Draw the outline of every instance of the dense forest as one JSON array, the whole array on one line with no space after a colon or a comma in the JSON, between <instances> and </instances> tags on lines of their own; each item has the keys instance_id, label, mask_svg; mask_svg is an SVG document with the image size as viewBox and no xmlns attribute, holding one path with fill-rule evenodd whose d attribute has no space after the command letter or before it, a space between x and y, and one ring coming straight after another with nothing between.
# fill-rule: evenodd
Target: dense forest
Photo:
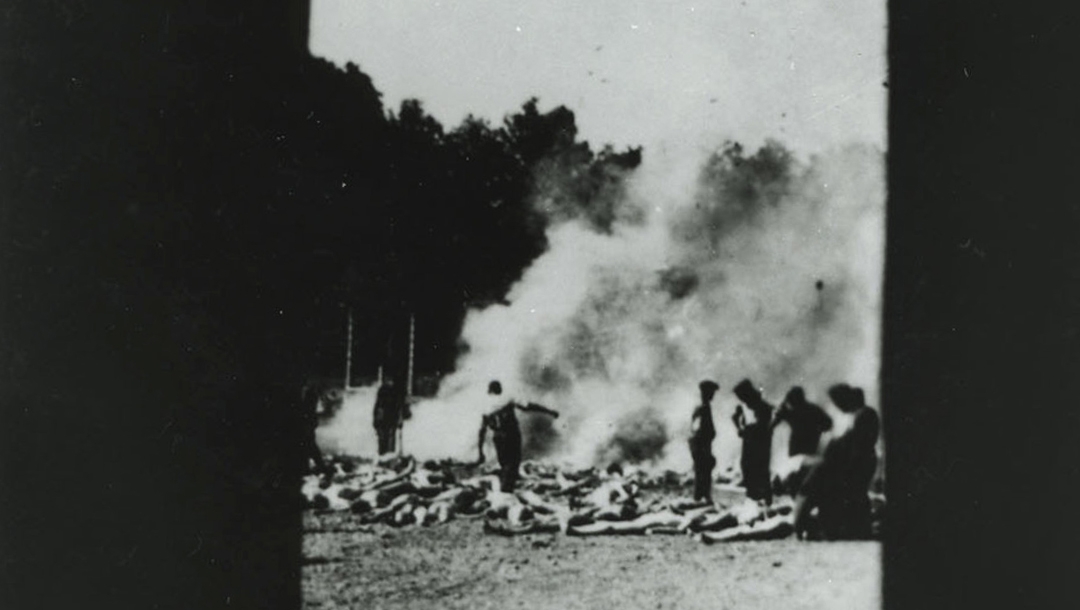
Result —
<instances>
[{"instance_id":1,"label":"dense forest","mask_svg":"<svg viewBox=\"0 0 1080 610\"><path fill-rule=\"evenodd\" d=\"M406 100L399 108L385 109L371 79L352 63L341 69L319 58L307 58L278 78L249 83L230 73L225 83L209 83L224 90L214 106L173 108L180 118L171 137L180 155L168 178L187 203L183 223L200 239L186 244L200 250L207 239L230 252L225 266L216 261L196 274L201 282L247 282L253 293L281 291L284 302L299 300L312 317L302 322L312 338L311 374L340 377L343 363L346 308L352 309L354 324L354 378L372 377L380 365L401 374L410 314L419 327L416 354L417 374L429 376L450 370L459 347L455 343L466 307L498 301L530 262L544 250L546 222L560 215L581 215L600 229L611 223L611 202L628 173L641 162L641 149L596 151L578 138L573 111L562 106L541 113L536 99L527 100L498 126L472 117L448 128L426 113L420 100ZM563 188L539 210L535 196L539 180L558 182ZM183 260L198 261L197 251Z\"/></svg>"}]
</instances>

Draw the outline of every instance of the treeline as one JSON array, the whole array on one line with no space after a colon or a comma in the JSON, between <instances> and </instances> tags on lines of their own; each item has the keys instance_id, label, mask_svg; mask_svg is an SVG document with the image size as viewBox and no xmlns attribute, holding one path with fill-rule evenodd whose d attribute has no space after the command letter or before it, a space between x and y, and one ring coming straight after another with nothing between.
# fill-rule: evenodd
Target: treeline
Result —
<instances>
[{"instance_id":1,"label":"treeline","mask_svg":"<svg viewBox=\"0 0 1080 610\"><path fill-rule=\"evenodd\" d=\"M285 292L276 298L304 300L303 308L318 312L306 327L316 337L314 360L323 375L341 370L346 306L354 311L354 376L372 375L379 364L399 372L404 365L409 315L416 315L418 333L416 365L422 375L448 371L459 348L455 343L467 307L498 302L528 264L544 250L547 224L578 216L602 230L611 226L626 174L641 162L641 149L596 151L577 137L574 113L563 106L542 113L533 98L496 125L471 117L454 127L443 126L414 99L386 110L371 79L351 63L342 70L322 59L308 58L291 70L241 83L239 74L223 71L224 82L197 83L188 99L211 100L204 106L179 105L172 150L181 158L169 179L192 205L185 224L233 253L228 264L200 270L199 277L212 282L249 282L253 291ZM196 89L207 85L222 94L206 96Z\"/></svg>"}]
</instances>

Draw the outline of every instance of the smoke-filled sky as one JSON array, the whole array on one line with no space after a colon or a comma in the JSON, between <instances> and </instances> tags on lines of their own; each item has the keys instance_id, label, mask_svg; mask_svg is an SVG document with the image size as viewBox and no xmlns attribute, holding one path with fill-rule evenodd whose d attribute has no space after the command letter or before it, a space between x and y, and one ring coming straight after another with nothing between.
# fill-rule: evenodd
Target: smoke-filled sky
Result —
<instances>
[{"instance_id":1,"label":"smoke-filled sky","mask_svg":"<svg viewBox=\"0 0 1080 610\"><path fill-rule=\"evenodd\" d=\"M684 140L730 138L752 147L771 136L798 153L818 152L854 141L885 147L886 131L886 3L880 0L802 0L798 2L657 0L547 0L539 2L396 0L313 0L310 47L313 53L342 65L350 60L371 76L387 107L395 110L403 98L417 97L443 125L454 126L469 113L497 122L532 96L539 97L541 111L563 104L575 112L581 137L597 146L608 142L618 147Z\"/></svg>"},{"instance_id":2,"label":"smoke-filled sky","mask_svg":"<svg viewBox=\"0 0 1080 610\"><path fill-rule=\"evenodd\" d=\"M639 210L642 214L621 214L609 234L578 220L554 220L548 232L549 246L508 293L507 303L469 312L461 338L469 348L440 386L438 396L418 404L404 434L408 451L422 458L475 456L475 430L492 400L483 395L489 379L500 379L511 397L555 407L563 414L555 423L541 416L523 418L526 455L551 457L577 465L602 464L615 460L648 461L684 469L690 463L685 441L698 380L711 377L722 385L713 407L719 433L714 449L721 467L734 464L740 445L730 421L736 402L730 390L742 377L750 377L774 405L795 384L805 386L807 397L827 407L826 387L842 380L864 388L872 404L877 404L884 213L883 150L854 144L801 163L775 143L753 155L662 156L637 170L618 208ZM370 435L371 388L348 401L337 420L320 432L324 448L358 453L368 452L360 434ZM782 436L773 440L778 455L786 451Z\"/></svg>"},{"instance_id":3,"label":"smoke-filled sky","mask_svg":"<svg viewBox=\"0 0 1080 610\"><path fill-rule=\"evenodd\" d=\"M843 380L865 388L871 401L877 397L884 218L885 86L885 2L852 0L812 0L788 3L598 0L501 3L346 0L314 0L311 51L342 65L350 60L370 75L391 110L412 96L448 128L470 113L498 124L531 96L539 96L541 112L563 104L575 113L580 138L593 145L644 146L643 159L620 202L611 232L599 232L576 219L549 218L548 250L529 267L507 296L507 304L469 312L461 338L468 347L434 399L418 404L404 432L408 451L420 457L472 457L480 416L491 402L483 393L489 379L501 378L511 397L542 402L564 413L557 421L524 417L526 453L582 464L616 460L651 461L685 468L690 462L685 443L698 380L710 376L723 387L713 406L719 433L715 449L721 465L733 464L740 444L729 421L736 403L729 390L741 377L751 376L775 405L795 383L824 405L827 386ZM371 453L371 387L352 397L337 418L319 432L323 447L354 453ZM545 179L540 165L532 201L538 207L558 184ZM727 139L741 142L745 152L730 158L718 153Z\"/></svg>"}]
</instances>

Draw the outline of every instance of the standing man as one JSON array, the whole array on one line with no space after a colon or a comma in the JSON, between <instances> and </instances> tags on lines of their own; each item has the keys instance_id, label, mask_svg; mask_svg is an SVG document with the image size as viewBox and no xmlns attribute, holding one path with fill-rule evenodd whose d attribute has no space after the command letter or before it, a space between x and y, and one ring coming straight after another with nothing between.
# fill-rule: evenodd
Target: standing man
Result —
<instances>
[{"instance_id":1,"label":"standing man","mask_svg":"<svg viewBox=\"0 0 1080 610\"><path fill-rule=\"evenodd\" d=\"M711 448L716 432L711 409L711 401L719 388L718 384L710 380L705 380L698 384L702 403L693 410L691 424L691 433L689 441L690 450L694 465L694 500L712 501L712 471L716 463Z\"/></svg>"},{"instance_id":2,"label":"standing man","mask_svg":"<svg viewBox=\"0 0 1080 610\"><path fill-rule=\"evenodd\" d=\"M771 505L772 497L770 467L772 432L771 420L773 407L764 400L760 392L749 379L743 379L734 389L735 395L744 403L737 406L733 419L739 435L742 439L741 466L744 484L748 498ZM743 408L744 404L753 414L753 421L748 423Z\"/></svg>"},{"instance_id":3,"label":"standing man","mask_svg":"<svg viewBox=\"0 0 1080 610\"><path fill-rule=\"evenodd\" d=\"M841 447L847 464L844 489L843 511L847 527L846 536L856 539L869 539L872 534L871 511L869 496L869 488L877 468L876 445L880 431L880 418L875 410L865 404L865 396L862 388L850 388L847 404L841 407L846 413L850 413L853 418L852 426L844 436L846 441Z\"/></svg>"},{"instance_id":4,"label":"standing man","mask_svg":"<svg viewBox=\"0 0 1080 610\"><path fill-rule=\"evenodd\" d=\"M500 466L500 486L502 492L512 492L516 484L522 459L522 438L515 410L543 413L558 419L558 412L534 403L529 403L523 406L511 400L483 416L478 440L479 460L481 464L485 459L483 449L487 428L493 431L493 441ZM495 400L503 393L500 381L490 381L487 394Z\"/></svg>"},{"instance_id":5,"label":"standing man","mask_svg":"<svg viewBox=\"0 0 1080 610\"><path fill-rule=\"evenodd\" d=\"M817 454L822 434L832 428L832 421L823 408L808 401L801 386L795 386L789 391L777 412L772 424L773 429L780 423L786 421L790 427L789 446L789 456Z\"/></svg>"},{"instance_id":6,"label":"standing man","mask_svg":"<svg viewBox=\"0 0 1080 610\"><path fill-rule=\"evenodd\" d=\"M796 503L795 520L796 531L800 534L811 534L810 514L813 508L818 508L818 534L827 539L866 539L872 536L869 496L869 486L877 466L876 444L880 429L880 418L874 410L866 405L863 390L842 383L829 388L828 393L835 405L844 412L852 415L852 426L832 440L825 449L821 462L810 474Z\"/></svg>"},{"instance_id":7,"label":"standing man","mask_svg":"<svg viewBox=\"0 0 1080 610\"><path fill-rule=\"evenodd\" d=\"M396 434L398 429L402 424L404 408L404 398L395 383L393 377L387 376L378 391L373 411L373 422L378 441L378 455L383 455L394 452Z\"/></svg>"}]
</instances>

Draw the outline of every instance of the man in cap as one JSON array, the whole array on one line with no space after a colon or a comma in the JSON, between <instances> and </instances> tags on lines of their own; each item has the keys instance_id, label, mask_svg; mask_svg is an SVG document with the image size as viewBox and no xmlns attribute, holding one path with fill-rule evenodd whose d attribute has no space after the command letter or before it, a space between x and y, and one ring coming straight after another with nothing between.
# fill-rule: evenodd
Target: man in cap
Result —
<instances>
[{"instance_id":1,"label":"man in cap","mask_svg":"<svg viewBox=\"0 0 1080 610\"><path fill-rule=\"evenodd\" d=\"M719 387L716 383L710 380L704 380L699 385L701 403L693 410L691 422L691 435L689 441L690 450L694 465L694 500L712 501L712 471L716 462L711 450L712 443L716 435L716 431L712 415L711 402Z\"/></svg>"},{"instance_id":2,"label":"man in cap","mask_svg":"<svg viewBox=\"0 0 1080 610\"><path fill-rule=\"evenodd\" d=\"M487 430L491 429L493 433L492 437L500 467L500 486L502 492L512 492L516 484L522 459L522 437L515 410L542 413L558 419L558 412L535 403L520 404L512 400L498 406L483 417L478 440L479 462L483 462L485 458L483 449ZM488 396L497 401L503 392L500 381L490 381L488 388Z\"/></svg>"},{"instance_id":3,"label":"man in cap","mask_svg":"<svg viewBox=\"0 0 1080 610\"><path fill-rule=\"evenodd\" d=\"M772 431L771 420L773 407L766 402L759 391L749 379L744 379L734 387L734 393L744 403L737 406L733 419L738 433L742 440L741 466L744 487L749 498L771 505L772 495L770 473L770 466ZM743 407L744 405L752 412L753 420L748 422Z\"/></svg>"}]
</instances>

